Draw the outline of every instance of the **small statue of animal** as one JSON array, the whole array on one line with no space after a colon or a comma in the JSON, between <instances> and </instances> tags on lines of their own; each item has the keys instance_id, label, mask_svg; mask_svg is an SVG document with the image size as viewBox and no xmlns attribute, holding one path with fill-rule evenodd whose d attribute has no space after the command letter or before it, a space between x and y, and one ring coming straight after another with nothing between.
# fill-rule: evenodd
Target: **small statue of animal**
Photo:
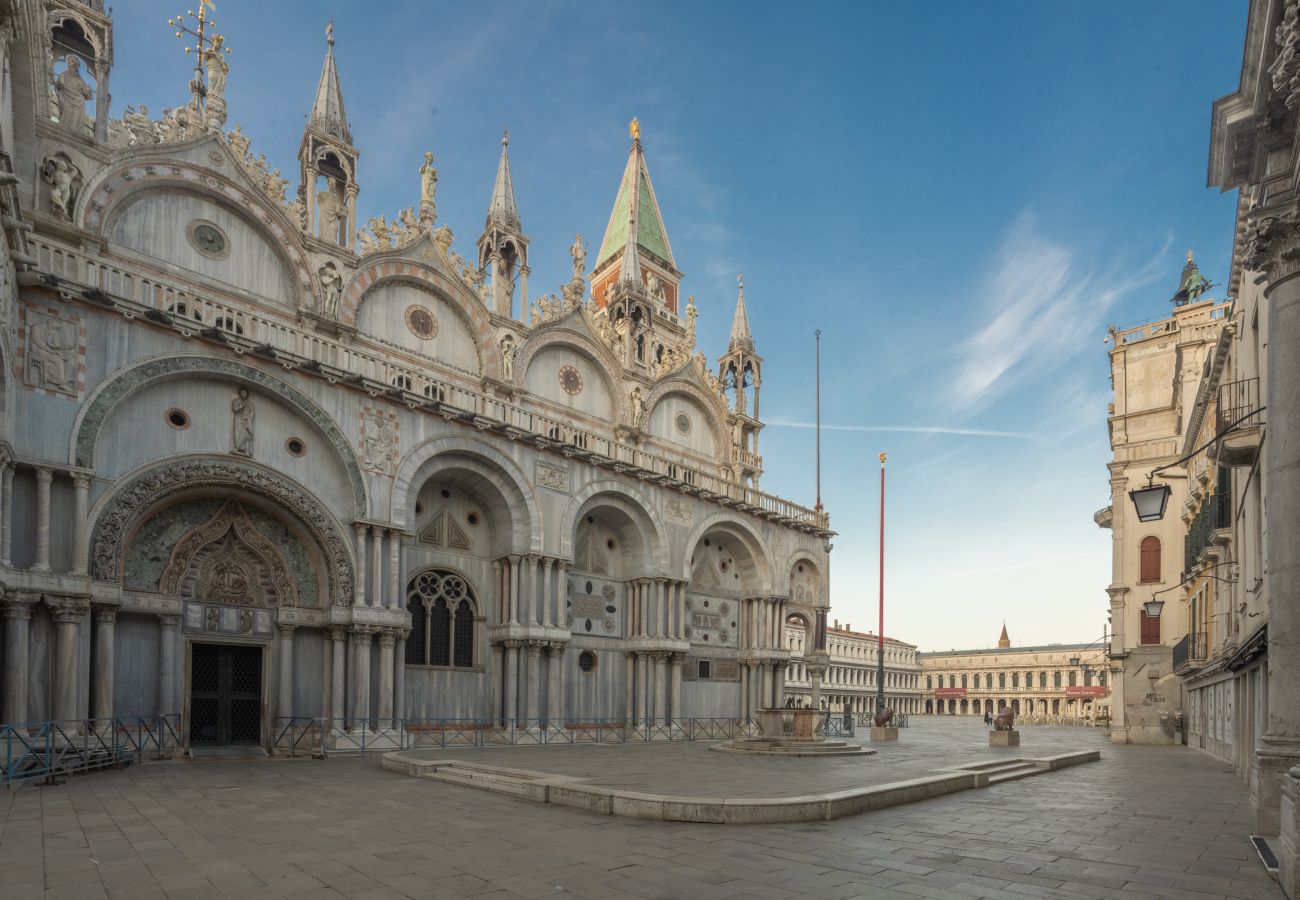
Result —
<instances>
[{"instance_id":1,"label":"small statue of animal","mask_svg":"<svg viewBox=\"0 0 1300 900\"><path fill-rule=\"evenodd\" d=\"M1014 715L1011 709L1004 704L999 707L998 715L993 720L994 730L1001 731L1009 731L1013 730L1014 720Z\"/></svg>"},{"instance_id":2,"label":"small statue of animal","mask_svg":"<svg viewBox=\"0 0 1300 900\"><path fill-rule=\"evenodd\" d=\"M873 720L876 727L889 727L893 720L895 713L894 708L884 708L875 714Z\"/></svg>"}]
</instances>

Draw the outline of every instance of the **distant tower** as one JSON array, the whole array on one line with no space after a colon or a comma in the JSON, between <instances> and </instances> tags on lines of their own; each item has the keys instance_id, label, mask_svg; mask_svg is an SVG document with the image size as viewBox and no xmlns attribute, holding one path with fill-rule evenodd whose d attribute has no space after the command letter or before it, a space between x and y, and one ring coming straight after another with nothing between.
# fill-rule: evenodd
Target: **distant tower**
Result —
<instances>
[{"instance_id":1,"label":"distant tower","mask_svg":"<svg viewBox=\"0 0 1300 900\"><path fill-rule=\"evenodd\" d=\"M501 155L483 232L478 240L480 269L491 274L492 282L490 295L492 311L504 316L513 316L513 297L515 278L518 277L521 291L520 312L522 318L528 302L527 276L530 271L527 264L528 239L523 233L515 199L507 150L510 136L506 129L501 140Z\"/></svg>"},{"instance_id":2,"label":"distant tower","mask_svg":"<svg viewBox=\"0 0 1300 900\"><path fill-rule=\"evenodd\" d=\"M1005 623L1004 623L997 644L998 648L1010 648L1011 644Z\"/></svg>"},{"instance_id":3,"label":"distant tower","mask_svg":"<svg viewBox=\"0 0 1300 900\"><path fill-rule=\"evenodd\" d=\"M763 358L756 353L744 299L743 274L738 277L738 296L727 351L719 358L719 377L725 389L733 392L733 413L731 463L737 479L742 481L751 480L757 486L762 470L762 461L757 452L757 436L763 425L759 420L759 402ZM752 414L750 410L746 390L753 387Z\"/></svg>"},{"instance_id":4,"label":"distant tower","mask_svg":"<svg viewBox=\"0 0 1300 900\"><path fill-rule=\"evenodd\" d=\"M637 119L630 125L632 144L611 215L590 278L592 297L600 314L607 315L617 336L615 348L627 366L651 371L666 347L684 338L686 331L677 316L681 275L675 263L645 163Z\"/></svg>"},{"instance_id":5,"label":"distant tower","mask_svg":"<svg viewBox=\"0 0 1300 900\"><path fill-rule=\"evenodd\" d=\"M356 168L359 152L353 145L344 107L333 50L334 44L332 19L326 28L327 50L313 107L310 113L298 154L301 170L299 197L304 203L305 215L304 230L331 244L351 249L356 228L356 201L359 190L356 180Z\"/></svg>"}]
</instances>

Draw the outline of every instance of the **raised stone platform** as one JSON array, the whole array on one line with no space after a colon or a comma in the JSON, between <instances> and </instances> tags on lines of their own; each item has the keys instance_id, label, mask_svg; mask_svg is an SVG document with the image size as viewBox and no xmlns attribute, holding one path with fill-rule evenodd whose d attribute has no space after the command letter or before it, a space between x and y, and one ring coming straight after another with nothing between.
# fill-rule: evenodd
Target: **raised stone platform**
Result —
<instances>
[{"instance_id":1,"label":"raised stone platform","mask_svg":"<svg viewBox=\"0 0 1300 900\"><path fill-rule=\"evenodd\" d=\"M870 729L870 740L875 741L897 741L899 736L899 728L892 726L878 726L872 725Z\"/></svg>"},{"instance_id":2,"label":"raised stone platform","mask_svg":"<svg viewBox=\"0 0 1300 900\"><path fill-rule=\"evenodd\" d=\"M497 792L545 803L579 808L606 814L653 820L727 824L824 821L1040 774L1100 759L1100 750L1086 750L1035 759L1006 758L961 766L946 772L865 787L799 796L763 797L684 796L618 789L589 783L582 777L488 765L438 756L435 751L404 751L385 754L381 763L385 769L425 779Z\"/></svg>"},{"instance_id":3,"label":"raised stone platform","mask_svg":"<svg viewBox=\"0 0 1300 900\"><path fill-rule=\"evenodd\" d=\"M1020 745L1020 735L1019 731L1015 729L1003 731L994 730L989 732L989 746L994 747L1016 747Z\"/></svg>"}]
</instances>

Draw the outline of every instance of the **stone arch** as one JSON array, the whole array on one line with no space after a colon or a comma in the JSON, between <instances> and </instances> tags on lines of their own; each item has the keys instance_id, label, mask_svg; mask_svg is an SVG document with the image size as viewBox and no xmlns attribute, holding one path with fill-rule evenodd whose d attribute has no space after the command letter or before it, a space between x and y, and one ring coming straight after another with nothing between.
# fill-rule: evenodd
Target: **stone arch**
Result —
<instances>
[{"instance_id":1,"label":"stone arch","mask_svg":"<svg viewBox=\"0 0 1300 900\"><path fill-rule=\"evenodd\" d=\"M655 408L661 400L673 393L680 393L690 398L704 410L713 414L710 416L715 444L720 455L726 454L731 444L729 432L726 423L727 410L716 395L711 395L683 374L679 374L670 378L659 381L651 390L645 401L642 421L633 424L644 431L643 425L648 425Z\"/></svg>"},{"instance_id":2,"label":"stone arch","mask_svg":"<svg viewBox=\"0 0 1300 900\"><path fill-rule=\"evenodd\" d=\"M203 196L231 209L264 235L279 255L292 276L289 280L298 306L314 306L313 284L307 259L296 239L296 231L283 208L276 208L261 191L248 191L222 174L187 161L172 158L154 159L138 158L102 172L83 190L78 202L78 217L86 229L106 240L116 213L138 194L148 190L171 189ZM215 149L224 145L206 136L189 143L195 146L210 142ZM152 155L158 148L151 146L143 152ZM187 145L168 145L173 152ZM222 150L225 159L233 158Z\"/></svg>"},{"instance_id":3,"label":"stone arch","mask_svg":"<svg viewBox=\"0 0 1300 900\"><path fill-rule=\"evenodd\" d=\"M389 505L389 519L397 528L404 528L413 520L416 495L412 490L412 485L421 484L440 470L458 465L468 468L489 481L499 493L504 502L512 535L511 546L515 552L544 553L540 509L533 487L516 462L485 441L472 436L449 434L428 439L413 447L403 459L394 478Z\"/></svg>"},{"instance_id":4,"label":"stone arch","mask_svg":"<svg viewBox=\"0 0 1300 900\"><path fill-rule=\"evenodd\" d=\"M827 575L822 564L807 550L797 548L788 558L783 568L779 571L785 580L783 584L774 584L774 589L786 591L792 601L811 608L820 608L826 605L824 596L827 586ZM818 587L818 595L814 597L799 597L794 585L800 574L797 569L800 564L812 567Z\"/></svg>"},{"instance_id":5,"label":"stone arch","mask_svg":"<svg viewBox=\"0 0 1300 900\"><path fill-rule=\"evenodd\" d=\"M92 508L89 521L91 572L95 580L117 583L121 581L124 550L135 526L178 494L208 488L232 490L267 499L296 520L314 540L325 562L329 591L335 606L350 606L354 597L354 564L352 544L341 524L318 499L300 484L270 468L250 460L235 461L226 457L196 454L153 461L123 476Z\"/></svg>"},{"instance_id":6,"label":"stone arch","mask_svg":"<svg viewBox=\"0 0 1300 900\"><path fill-rule=\"evenodd\" d=\"M436 294L458 312L477 341L476 350L483 372L499 378L499 361L491 350L493 335L487 311L459 280L448 276L430 266L401 257L373 260L359 268L345 289L339 305L339 322L349 326L356 325L357 313L367 294L373 289L385 284L407 284Z\"/></svg>"},{"instance_id":7,"label":"stone arch","mask_svg":"<svg viewBox=\"0 0 1300 900\"><path fill-rule=\"evenodd\" d=\"M649 544L647 564L651 568L646 574L654 575L669 572L667 536L661 519L644 493L636 488L615 479L601 479L585 485L573 495L561 518L559 556L565 559L573 559L573 538L580 516L602 503L610 504L628 514Z\"/></svg>"},{"instance_id":8,"label":"stone arch","mask_svg":"<svg viewBox=\"0 0 1300 900\"><path fill-rule=\"evenodd\" d=\"M189 530L174 546L159 583L161 593L187 595L197 599L208 599L210 591L221 588L214 576L230 570L245 582L244 594L257 598L253 605L298 606L298 593L287 563L274 542L256 529L242 506L232 498L226 500L215 516ZM265 573L264 580L256 577L258 571ZM221 596L216 602L232 602Z\"/></svg>"},{"instance_id":9,"label":"stone arch","mask_svg":"<svg viewBox=\"0 0 1300 900\"><path fill-rule=\"evenodd\" d=\"M608 348L567 324L573 318L571 314L563 320L558 320L535 329L520 346L514 365L514 383L522 389L529 368L535 357L541 352L556 345L568 346L589 360L600 375L613 402L615 413L621 420L627 417L627 398L621 388L620 368L616 359Z\"/></svg>"},{"instance_id":10,"label":"stone arch","mask_svg":"<svg viewBox=\"0 0 1300 900\"><path fill-rule=\"evenodd\" d=\"M179 374L207 375L220 379L241 382L256 386L291 404L306 416L326 437L346 469L353 496L353 518L366 518L368 505L365 483L351 443L330 416L308 397L288 384L256 368L228 359L186 354L150 358L117 371L96 387L78 413L72 429L69 457L73 465L88 468L93 467L96 442L100 429L115 406L132 393L162 378Z\"/></svg>"},{"instance_id":11,"label":"stone arch","mask_svg":"<svg viewBox=\"0 0 1300 900\"><path fill-rule=\"evenodd\" d=\"M759 589L765 592L772 592L772 563L762 536L747 522L731 513L718 513L703 520L693 529L685 545L684 557L680 562L680 576L688 581L691 577L691 558L698 544L709 531L715 528L721 528L743 542L753 558L759 570Z\"/></svg>"}]
</instances>

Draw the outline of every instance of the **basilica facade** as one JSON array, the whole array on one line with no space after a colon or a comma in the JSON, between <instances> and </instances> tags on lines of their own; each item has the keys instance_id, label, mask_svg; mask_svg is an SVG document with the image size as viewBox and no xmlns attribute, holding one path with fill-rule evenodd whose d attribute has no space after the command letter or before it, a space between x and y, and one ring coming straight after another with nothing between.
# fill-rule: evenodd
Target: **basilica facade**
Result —
<instances>
[{"instance_id":1,"label":"basilica facade","mask_svg":"<svg viewBox=\"0 0 1300 900\"><path fill-rule=\"evenodd\" d=\"M346 114L331 27L316 93L301 85L307 116L294 180L271 168L224 99L232 66L208 20L187 20L200 63L159 118L138 101L111 118L112 23L97 0L0 0L0 179L4 256L0 280L0 584L3 590L0 721L12 723L174 715L188 743L267 745L285 720L314 718L326 732L381 731L452 720L539 730L593 722L672 723L699 717L744 717L785 697L785 623L799 619L824 647L831 533L827 514L760 491L759 396L763 375L739 285L729 343L711 362L695 345L696 306L670 247L637 123L603 240L590 251L579 237L570 249L573 277L554 293L529 296L529 243L511 180L508 134L502 138L481 233L467 246L438 217L434 155L411 162L411 206L362 220L361 151Z\"/></svg>"}]
</instances>

